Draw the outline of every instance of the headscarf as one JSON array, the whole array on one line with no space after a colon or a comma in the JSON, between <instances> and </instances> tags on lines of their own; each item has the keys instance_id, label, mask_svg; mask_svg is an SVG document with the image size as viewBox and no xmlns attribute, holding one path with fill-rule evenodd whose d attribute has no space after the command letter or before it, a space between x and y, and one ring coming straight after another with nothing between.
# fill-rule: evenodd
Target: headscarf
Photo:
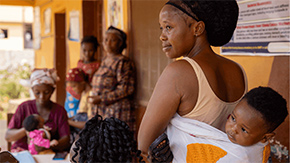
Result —
<instances>
[{"instance_id":1,"label":"headscarf","mask_svg":"<svg viewBox=\"0 0 290 163\"><path fill-rule=\"evenodd\" d=\"M56 82L59 81L59 76L58 78L57 73L55 69L54 68L52 69L44 68L42 69L35 69L33 70L31 75L30 78L31 87L35 86L36 85L43 84L47 84L53 86L55 89L56 85Z\"/></svg>"},{"instance_id":2,"label":"headscarf","mask_svg":"<svg viewBox=\"0 0 290 163\"><path fill-rule=\"evenodd\" d=\"M72 81L79 82L86 81L86 73L80 68L72 68L74 69L70 69L67 74L66 77L66 81Z\"/></svg>"},{"instance_id":3,"label":"headscarf","mask_svg":"<svg viewBox=\"0 0 290 163\"><path fill-rule=\"evenodd\" d=\"M106 33L112 33L116 35L122 42L122 44L120 48L120 52L122 52L124 48L125 49L127 46L126 41L127 37L126 33L119 29L113 26L111 26L107 29Z\"/></svg>"}]
</instances>

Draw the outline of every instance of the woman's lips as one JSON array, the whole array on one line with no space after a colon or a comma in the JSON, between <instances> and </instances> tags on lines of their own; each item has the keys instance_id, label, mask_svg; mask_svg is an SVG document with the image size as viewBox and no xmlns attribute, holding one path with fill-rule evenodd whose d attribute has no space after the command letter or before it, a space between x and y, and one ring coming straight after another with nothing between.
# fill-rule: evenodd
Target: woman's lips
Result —
<instances>
[{"instance_id":1,"label":"woman's lips","mask_svg":"<svg viewBox=\"0 0 290 163\"><path fill-rule=\"evenodd\" d=\"M168 45L169 46L163 46L162 50L165 52L166 52L170 50L172 46Z\"/></svg>"}]
</instances>

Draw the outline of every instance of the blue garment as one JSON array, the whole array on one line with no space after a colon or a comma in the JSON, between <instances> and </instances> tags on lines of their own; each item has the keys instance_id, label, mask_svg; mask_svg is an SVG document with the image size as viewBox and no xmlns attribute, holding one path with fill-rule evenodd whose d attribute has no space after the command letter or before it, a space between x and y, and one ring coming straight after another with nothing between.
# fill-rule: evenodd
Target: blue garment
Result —
<instances>
[{"instance_id":1,"label":"blue garment","mask_svg":"<svg viewBox=\"0 0 290 163\"><path fill-rule=\"evenodd\" d=\"M66 92L66 97L65 104L65 108L68 114L68 117L72 117L76 115L78 110L79 110L79 106L80 100L79 100L75 98L67 91Z\"/></svg>"}]
</instances>

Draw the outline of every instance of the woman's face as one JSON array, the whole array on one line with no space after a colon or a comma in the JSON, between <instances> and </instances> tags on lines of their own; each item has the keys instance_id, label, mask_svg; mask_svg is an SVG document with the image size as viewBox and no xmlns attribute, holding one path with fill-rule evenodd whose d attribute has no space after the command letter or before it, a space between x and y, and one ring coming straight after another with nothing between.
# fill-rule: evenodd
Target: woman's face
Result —
<instances>
[{"instance_id":1,"label":"woman's face","mask_svg":"<svg viewBox=\"0 0 290 163\"><path fill-rule=\"evenodd\" d=\"M54 90L54 89L51 85L45 84L38 84L40 85L36 85L32 87L32 90L33 92L37 103L41 105L45 105L49 103L50 103L50 99L52 94Z\"/></svg>"},{"instance_id":2,"label":"woman's face","mask_svg":"<svg viewBox=\"0 0 290 163\"><path fill-rule=\"evenodd\" d=\"M186 22L187 21L185 16L181 15L181 11L170 5L165 5L160 12L159 17L160 30L161 30L160 40L162 41L162 49L165 53L167 57L172 58L177 58L181 56L184 56L189 53L191 49L192 49L195 42L193 31L190 27Z\"/></svg>"},{"instance_id":3,"label":"woman's face","mask_svg":"<svg viewBox=\"0 0 290 163\"><path fill-rule=\"evenodd\" d=\"M96 49L94 47L93 43L88 43L84 42L84 44L83 42L81 46L82 48L82 57L84 62L86 63L91 62L95 60L94 57L94 56Z\"/></svg>"},{"instance_id":4,"label":"woman's face","mask_svg":"<svg viewBox=\"0 0 290 163\"><path fill-rule=\"evenodd\" d=\"M122 44L122 42L116 34L112 33L106 33L104 38L103 45L104 49L107 53L114 54L119 54L120 48Z\"/></svg>"}]
</instances>

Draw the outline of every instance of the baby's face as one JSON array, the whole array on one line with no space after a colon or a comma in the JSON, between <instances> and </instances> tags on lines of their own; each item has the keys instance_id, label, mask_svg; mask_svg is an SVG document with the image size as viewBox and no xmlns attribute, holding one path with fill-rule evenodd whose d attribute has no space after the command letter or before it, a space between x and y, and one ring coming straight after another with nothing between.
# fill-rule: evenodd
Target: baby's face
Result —
<instances>
[{"instance_id":1,"label":"baby's face","mask_svg":"<svg viewBox=\"0 0 290 163\"><path fill-rule=\"evenodd\" d=\"M44 124L44 120L40 115L36 114L34 114L34 116L39 122L38 128L43 128Z\"/></svg>"},{"instance_id":2,"label":"baby's face","mask_svg":"<svg viewBox=\"0 0 290 163\"><path fill-rule=\"evenodd\" d=\"M249 146L257 143L262 140L267 132L266 124L261 114L249 105L245 99L243 99L236 107L228 119L226 125L225 129L229 139L231 142L244 146Z\"/></svg>"},{"instance_id":3,"label":"baby's face","mask_svg":"<svg viewBox=\"0 0 290 163\"><path fill-rule=\"evenodd\" d=\"M80 95L82 92L83 91L85 90L85 84L82 82L80 82L68 81L67 84L68 87L71 87L74 92Z\"/></svg>"}]
</instances>

